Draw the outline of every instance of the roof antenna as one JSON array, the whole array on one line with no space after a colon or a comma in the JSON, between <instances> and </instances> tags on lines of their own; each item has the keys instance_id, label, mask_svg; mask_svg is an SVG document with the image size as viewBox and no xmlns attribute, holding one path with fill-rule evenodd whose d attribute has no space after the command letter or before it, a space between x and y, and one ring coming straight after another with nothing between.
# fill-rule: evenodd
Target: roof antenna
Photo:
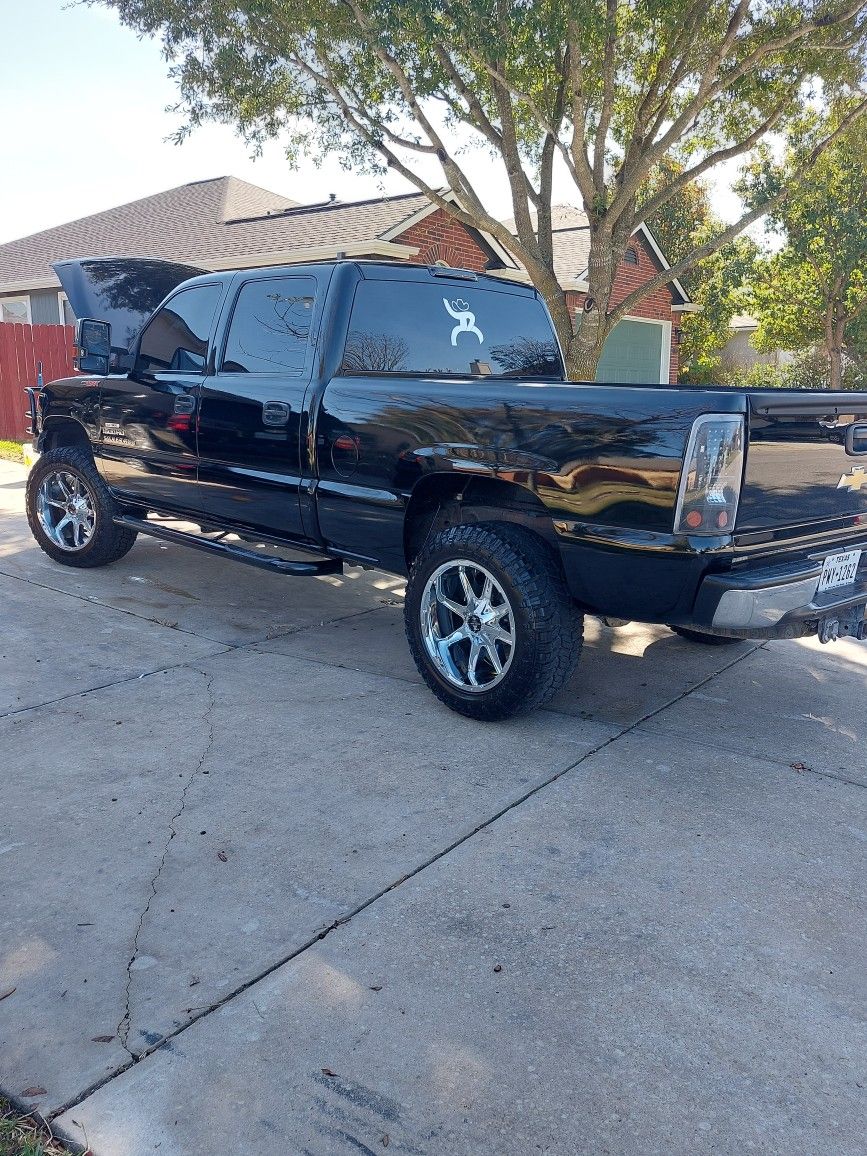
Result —
<instances>
[{"instance_id":1,"label":"roof antenna","mask_svg":"<svg viewBox=\"0 0 867 1156\"><path fill-rule=\"evenodd\" d=\"M333 192L328 194L329 198L329 203L335 203L337 199L337 194Z\"/></svg>"}]
</instances>

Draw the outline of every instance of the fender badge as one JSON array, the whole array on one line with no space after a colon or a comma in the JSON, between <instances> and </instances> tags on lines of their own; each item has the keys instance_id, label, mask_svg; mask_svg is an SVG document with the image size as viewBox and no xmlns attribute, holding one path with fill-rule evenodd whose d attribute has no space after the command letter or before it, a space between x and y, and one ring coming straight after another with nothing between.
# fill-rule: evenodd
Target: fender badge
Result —
<instances>
[{"instance_id":1,"label":"fender badge","mask_svg":"<svg viewBox=\"0 0 867 1156\"><path fill-rule=\"evenodd\" d=\"M853 469L850 474L844 474L837 485L837 489L846 489L850 491L856 492L861 490L862 486L867 485L867 470L863 467L858 467Z\"/></svg>"}]
</instances>

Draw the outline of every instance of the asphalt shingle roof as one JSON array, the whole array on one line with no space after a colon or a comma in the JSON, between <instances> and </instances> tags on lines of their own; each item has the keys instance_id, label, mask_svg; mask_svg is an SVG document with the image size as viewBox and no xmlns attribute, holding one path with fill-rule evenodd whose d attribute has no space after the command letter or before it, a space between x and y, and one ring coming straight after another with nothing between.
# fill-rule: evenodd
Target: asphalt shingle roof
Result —
<instances>
[{"instance_id":1,"label":"asphalt shingle roof","mask_svg":"<svg viewBox=\"0 0 867 1156\"><path fill-rule=\"evenodd\" d=\"M561 284L585 278L588 268L590 244L589 222L585 212L579 208L564 204L552 206L552 225L555 274ZM513 233L517 234L514 219L503 222ZM535 227L535 213L531 214Z\"/></svg>"},{"instance_id":2,"label":"asphalt shingle roof","mask_svg":"<svg viewBox=\"0 0 867 1156\"><path fill-rule=\"evenodd\" d=\"M328 203L316 206L300 206L292 200L229 176L188 184L0 245L0 287L43 277L53 279L52 262L79 257L120 256L164 257L206 267L219 260L224 265L237 256L239 264L250 264L249 258L257 254L376 239L428 203L422 193L350 203Z\"/></svg>"}]
</instances>

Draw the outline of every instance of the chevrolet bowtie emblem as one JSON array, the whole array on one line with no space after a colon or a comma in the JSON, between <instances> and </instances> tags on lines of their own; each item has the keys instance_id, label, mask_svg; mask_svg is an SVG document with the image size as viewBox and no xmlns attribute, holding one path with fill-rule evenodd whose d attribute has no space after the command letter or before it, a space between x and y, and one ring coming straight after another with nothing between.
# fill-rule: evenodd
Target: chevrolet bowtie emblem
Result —
<instances>
[{"instance_id":1,"label":"chevrolet bowtie emblem","mask_svg":"<svg viewBox=\"0 0 867 1156\"><path fill-rule=\"evenodd\" d=\"M853 469L850 474L844 474L841 478L837 486L838 489L846 489L850 491L860 491L861 487L867 485L867 470L861 466Z\"/></svg>"}]
</instances>

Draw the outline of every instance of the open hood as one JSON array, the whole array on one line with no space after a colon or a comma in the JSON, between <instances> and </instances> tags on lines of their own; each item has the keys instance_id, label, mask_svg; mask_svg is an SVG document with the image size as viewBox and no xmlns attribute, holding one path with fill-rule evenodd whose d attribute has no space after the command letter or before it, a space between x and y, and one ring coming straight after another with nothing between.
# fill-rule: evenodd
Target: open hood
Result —
<instances>
[{"instance_id":1,"label":"open hood","mask_svg":"<svg viewBox=\"0 0 867 1156\"><path fill-rule=\"evenodd\" d=\"M110 322L112 330L112 349L127 352L147 319L164 298L180 283L207 271L188 265L152 258L119 257L68 260L52 265L77 318L87 317Z\"/></svg>"}]
</instances>

